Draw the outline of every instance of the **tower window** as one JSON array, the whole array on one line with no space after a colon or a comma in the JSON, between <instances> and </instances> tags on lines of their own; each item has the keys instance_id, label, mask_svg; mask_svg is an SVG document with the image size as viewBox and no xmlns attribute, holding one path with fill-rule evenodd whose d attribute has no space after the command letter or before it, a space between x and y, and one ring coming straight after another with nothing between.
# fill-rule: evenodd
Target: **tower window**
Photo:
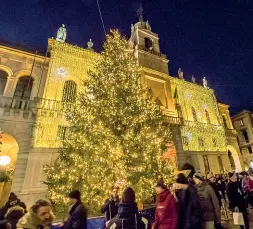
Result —
<instances>
[{"instance_id":1,"label":"tower window","mask_svg":"<svg viewBox=\"0 0 253 229\"><path fill-rule=\"evenodd\" d=\"M145 48L149 49L150 50L154 49L153 48L153 43L151 39L149 38L145 38Z\"/></svg>"},{"instance_id":2,"label":"tower window","mask_svg":"<svg viewBox=\"0 0 253 229\"><path fill-rule=\"evenodd\" d=\"M252 146L248 147L248 150L249 154L252 154L253 152L251 147Z\"/></svg>"},{"instance_id":3,"label":"tower window","mask_svg":"<svg viewBox=\"0 0 253 229\"><path fill-rule=\"evenodd\" d=\"M244 124L243 120L239 120L239 122L240 126L244 126Z\"/></svg>"},{"instance_id":4,"label":"tower window","mask_svg":"<svg viewBox=\"0 0 253 229\"><path fill-rule=\"evenodd\" d=\"M248 134L246 130L244 130L243 129L242 134L246 143L250 142L249 141Z\"/></svg>"}]
</instances>

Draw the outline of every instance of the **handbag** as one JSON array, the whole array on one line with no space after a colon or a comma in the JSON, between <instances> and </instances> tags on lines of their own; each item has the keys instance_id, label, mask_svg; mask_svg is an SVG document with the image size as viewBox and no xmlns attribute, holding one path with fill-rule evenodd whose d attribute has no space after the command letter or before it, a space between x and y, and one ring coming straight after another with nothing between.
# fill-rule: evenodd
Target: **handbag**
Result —
<instances>
[{"instance_id":1,"label":"handbag","mask_svg":"<svg viewBox=\"0 0 253 229\"><path fill-rule=\"evenodd\" d=\"M234 213L233 211L233 215L234 225L245 225L243 215L241 212L240 213L237 207Z\"/></svg>"}]
</instances>

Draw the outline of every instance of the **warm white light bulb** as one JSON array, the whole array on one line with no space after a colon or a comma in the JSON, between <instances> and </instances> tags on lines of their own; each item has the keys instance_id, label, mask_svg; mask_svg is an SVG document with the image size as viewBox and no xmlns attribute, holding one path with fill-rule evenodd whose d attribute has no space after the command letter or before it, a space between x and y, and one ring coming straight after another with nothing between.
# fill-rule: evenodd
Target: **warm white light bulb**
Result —
<instances>
[{"instance_id":1,"label":"warm white light bulb","mask_svg":"<svg viewBox=\"0 0 253 229\"><path fill-rule=\"evenodd\" d=\"M5 156L0 156L0 166L6 166L10 164L11 160L12 159L8 156L3 155Z\"/></svg>"}]
</instances>

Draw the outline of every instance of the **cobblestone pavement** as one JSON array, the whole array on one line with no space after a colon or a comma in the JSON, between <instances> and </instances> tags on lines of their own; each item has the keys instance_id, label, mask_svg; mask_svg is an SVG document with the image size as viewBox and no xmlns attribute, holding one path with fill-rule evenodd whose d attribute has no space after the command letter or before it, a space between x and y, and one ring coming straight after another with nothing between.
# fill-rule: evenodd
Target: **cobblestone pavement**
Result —
<instances>
[{"instance_id":1,"label":"cobblestone pavement","mask_svg":"<svg viewBox=\"0 0 253 229\"><path fill-rule=\"evenodd\" d=\"M233 219L231 213L229 216L229 220L227 221L223 220L222 223L223 227L229 229L238 229L241 227L239 226L235 226L233 223ZM250 228L253 229L253 210L250 210L249 214Z\"/></svg>"}]
</instances>

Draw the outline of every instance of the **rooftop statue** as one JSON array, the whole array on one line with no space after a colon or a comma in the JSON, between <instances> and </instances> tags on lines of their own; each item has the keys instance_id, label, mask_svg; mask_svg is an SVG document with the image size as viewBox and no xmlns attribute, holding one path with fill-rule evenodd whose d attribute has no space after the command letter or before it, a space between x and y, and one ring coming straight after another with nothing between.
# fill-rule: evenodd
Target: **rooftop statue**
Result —
<instances>
[{"instance_id":1,"label":"rooftop statue","mask_svg":"<svg viewBox=\"0 0 253 229\"><path fill-rule=\"evenodd\" d=\"M67 33L66 29L64 24L62 24L62 26L58 29L57 34L56 40L60 42L65 42Z\"/></svg>"},{"instance_id":2,"label":"rooftop statue","mask_svg":"<svg viewBox=\"0 0 253 229\"><path fill-rule=\"evenodd\" d=\"M193 74L191 79L193 83L196 83L196 79Z\"/></svg>"},{"instance_id":3,"label":"rooftop statue","mask_svg":"<svg viewBox=\"0 0 253 229\"><path fill-rule=\"evenodd\" d=\"M178 71L178 78L183 79L183 72L181 68L179 68Z\"/></svg>"},{"instance_id":4,"label":"rooftop statue","mask_svg":"<svg viewBox=\"0 0 253 229\"><path fill-rule=\"evenodd\" d=\"M208 88L207 83L206 77L203 77L203 84L204 88Z\"/></svg>"}]
</instances>

